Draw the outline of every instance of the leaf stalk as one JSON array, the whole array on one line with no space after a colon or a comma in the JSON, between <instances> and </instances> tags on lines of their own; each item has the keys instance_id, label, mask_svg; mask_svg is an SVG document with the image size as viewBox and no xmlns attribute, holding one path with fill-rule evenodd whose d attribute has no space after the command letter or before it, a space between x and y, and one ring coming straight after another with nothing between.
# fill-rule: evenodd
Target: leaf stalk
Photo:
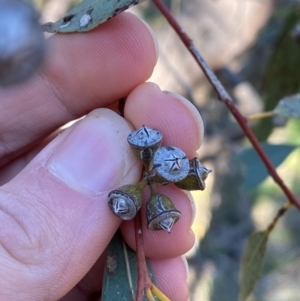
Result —
<instances>
[{"instance_id":1,"label":"leaf stalk","mask_svg":"<svg viewBox=\"0 0 300 301\"><path fill-rule=\"evenodd\" d=\"M145 292L146 297L148 301L155 301L155 299L152 293L150 288L148 287Z\"/></svg>"},{"instance_id":2,"label":"leaf stalk","mask_svg":"<svg viewBox=\"0 0 300 301\"><path fill-rule=\"evenodd\" d=\"M275 115L275 112L273 111L265 111L267 112L263 112L255 114L248 116L248 121L258 120L261 119L271 117Z\"/></svg>"},{"instance_id":3,"label":"leaf stalk","mask_svg":"<svg viewBox=\"0 0 300 301\"><path fill-rule=\"evenodd\" d=\"M268 226L267 231L269 233L271 232L276 225L278 221L286 212L292 205L292 203L291 202L287 202L278 210L277 214L270 225Z\"/></svg>"}]
</instances>

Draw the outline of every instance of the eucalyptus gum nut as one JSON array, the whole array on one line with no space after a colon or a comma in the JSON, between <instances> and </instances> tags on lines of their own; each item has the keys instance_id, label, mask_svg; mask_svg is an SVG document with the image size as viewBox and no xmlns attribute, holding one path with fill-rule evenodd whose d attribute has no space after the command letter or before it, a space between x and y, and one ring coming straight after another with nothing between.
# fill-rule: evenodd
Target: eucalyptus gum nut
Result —
<instances>
[{"instance_id":1,"label":"eucalyptus gum nut","mask_svg":"<svg viewBox=\"0 0 300 301\"><path fill-rule=\"evenodd\" d=\"M181 216L180 212L175 206L173 202L167 197L158 193L154 193L151 198L147 203L146 206L147 226L149 230L164 230L170 233L173 226L177 222Z\"/></svg>"},{"instance_id":2,"label":"eucalyptus gum nut","mask_svg":"<svg viewBox=\"0 0 300 301\"><path fill-rule=\"evenodd\" d=\"M127 140L130 145L132 150L136 157L142 160L144 164L149 165L152 159L154 153L161 145L163 137L161 133L158 130L147 127L144 124L141 128L129 134Z\"/></svg>"},{"instance_id":3,"label":"eucalyptus gum nut","mask_svg":"<svg viewBox=\"0 0 300 301\"><path fill-rule=\"evenodd\" d=\"M174 184L178 187L178 188L191 191L192 190L204 190L206 186L205 181L207 179L208 175L211 171L212 170L207 168L203 165L202 165L198 158L195 157L195 158L189 161L190 167L189 172L187 177L181 181Z\"/></svg>"},{"instance_id":4,"label":"eucalyptus gum nut","mask_svg":"<svg viewBox=\"0 0 300 301\"><path fill-rule=\"evenodd\" d=\"M188 175L190 167L189 162L187 158L185 153L179 148L170 146L161 147L154 153L153 160L149 174L148 174L152 181L159 183L175 183L180 181L184 179Z\"/></svg>"},{"instance_id":5,"label":"eucalyptus gum nut","mask_svg":"<svg viewBox=\"0 0 300 301\"><path fill-rule=\"evenodd\" d=\"M133 219L139 210L142 204L142 191L145 185L126 185L112 191L108 195L108 204L112 212L117 216L123 220L128 220Z\"/></svg>"},{"instance_id":6,"label":"eucalyptus gum nut","mask_svg":"<svg viewBox=\"0 0 300 301\"><path fill-rule=\"evenodd\" d=\"M205 185L204 183L204 188L201 184L200 186L199 183L197 179L194 175L189 174L186 178L179 182L175 183L176 186L181 189L190 191L195 190L203 190L205 189Z\"/></svg>"}]
</instances>

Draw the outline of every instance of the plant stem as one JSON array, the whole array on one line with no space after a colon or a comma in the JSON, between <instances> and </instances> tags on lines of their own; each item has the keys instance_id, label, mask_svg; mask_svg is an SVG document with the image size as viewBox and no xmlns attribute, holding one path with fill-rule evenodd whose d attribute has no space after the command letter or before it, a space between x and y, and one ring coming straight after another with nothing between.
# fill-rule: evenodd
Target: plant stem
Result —
<instances>
[{"instance_id":1,"label":"plant stem","mask_svg":"<svg viewBox=\"0 0 300 301\"><path fill-rule=\"evenodd\" d=\"M263 112L251 115L247 117L248 121L257 120L264 118L271 117L275 115L275 112L273 111L265 111L267 112Z\"/></svg>"},{"instance_id":2,"label":"plant stem","mask_svg":"<svg viewBox=\"0 0 300 301\"><path fill-rule=\"evenodd\" d=\"M148 183L149 182L145 179L142 179L141 182L138 183L138 186L141 188L139 189L144 189L145 187Z\"/></svg>"},{"instance_id":3,"label":"plant stem","mask_svg":"<svg viewBox=\"0 0 300 301\"><path fill-rule=\"evenodd\" d=\"M135 231L136 252L137 254L138 276L138 285L136 295L136 301L142 301L145 294L150 301L152 301L147 294L149 287L152 293L156 296L162 301L170 301L170 299L161 291L154 285L150 278L148 274L147 265L144 251L143 240L142 226L141 219L141 211L136 216L134 221Z\"/></svg>"},{"instance_id":4,"label":"plant stem","mask_svg":"<svg viewBox=\"0 0 300 301\"><path fill-rule=\"evenodd\" d=\"M150 183L151 194L153 195L157 193L157 189L156 184L157 183L151 182Z\"/></svg>"},{"instance_id":5,"label":"plant stem","mask_svg":"<svg viewBox=\"0 0 300 301\"><path fill-rule=\"evenodd\" d=\"M276 225L278 221L292 205L291 202L288 202L286 203L281 207L277 213L277 214L271 224L268 226L267 231L269 233L271 232Z\"/></svg>"},{"instance_id":6,"label":"plant stem","mask_svg":"<svg viewBox=\"0 0 300 301\"><path fill-rule=\"evenodd\" d=\"M148 301L155 301L155 299L152 293L150 288L148 287L145 292L146 297Z\"/></svg>"},{"instance_id":7,"label":"plant stem","mask_svg":"<svg viewBox=\"0 0 300 301\"><path fill-rule=\"evenodd\" d=\"M290 202L297 207L300 212L300 204L298 200L278 174L275 168L272 163L263 150L255 136L252 131L248 125L246 117L241 114L234 104L232 99L216 76L203 58L191 39L186 33L175 19L161 0L153 0L153 2L160 11L165 17L171 26L175 31L181 40L192 55L195 59L214 89L220 101L224 103L230 111L246 135L256 151L259 156L265 165L270 175L274 180L280 187Z\"/></svg>"},{"instance_id":8,"label":"plant stem","mask_svg":"<svg viewBox=\"0 0 300 301\"><path fill-rule=\"evenodd\" d=\"M148 285L147 280L149 279L148 275L146 262L143 243L142 227L141 220L141 212L139 211L134 220L135 230L136 251L137 255L138 275L138 285L136 295L136 301L142 301L143 299L145 289Z\"/></svg>"}]
</instances>

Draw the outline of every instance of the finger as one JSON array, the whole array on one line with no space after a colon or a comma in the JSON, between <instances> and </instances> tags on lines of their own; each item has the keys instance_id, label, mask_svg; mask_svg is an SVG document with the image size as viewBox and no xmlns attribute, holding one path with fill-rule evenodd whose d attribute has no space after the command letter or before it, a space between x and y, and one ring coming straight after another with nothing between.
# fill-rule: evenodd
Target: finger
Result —
<instances>
[{"instance_id":1,"label":"finger","mask_svg":"<svg viewBox=\"0 0 300 301\"><path fill-rule=\"evenodd\" d=\"M187 156L191 158L195 155L195 150L199 148L203 139L203 123L200 115L193 105L185 99L176 94L162 92L157 85L150 83L138 85L127 98L125 109L125 116L134 127L137 128L144 124L158 128L164 133L164 145L173 145L179 147L186 152ZM43 142L30 152L14 161L3 168L0 177L0 184L5 183L23 169L28 163L40 150L44 146L45 142Z\"/></svg>"},{"instance_id":2,"label":"finger","mask_svg":"<svg viewBox=\"0 0 300 301\"><path fill-rule=\"evenodd\" d=\"M172 301L183 301L188 299L188 287L186 282L188 275L188 265L186 260L183 256L165 260L151 259L148 261L153 273L157 287ZM58 301L84 301L91 300L91 296L99 296L101 291L102 283L102 279L105 267L105 256L101 256L97 262L84 278L68 293Z\"/></svg>"},{"instance_id":3,"label":"finger","mask_svg":"<svg viewBox=\"0 0 300 301\"><path fill-rule=\"evenodd\" d=\"M41 142L36 145L36 146L26 153L7 164L1 168L0 179L0 186L4 185L5 184L11 180L26 167L26 166L41 150L61 133L63 132L63 128L51 133L51 134Z\"/></svg>"},{"instance_id":4,"label":"finger","mask_svg":"<svg viewBox=\"0 0 300 301\"><path fill-rule=\"evenodd\" d=\"M79 283L69 292L63 297L58 301L81 301L96 300L100 300L101 291L103 279L106 260L106 252L104 252L97 261L94 265Z\"/></svg>"},{"instance_id":5,"label":"finger","mask_svg":"<svg viewBox=\"0 0 300 301\"><path fill-rule=\"evenodd\" d=\"M150 76L156 61L156 47L153 35L141 20L129 13L124 13L112 19L93 30L87 33L61 34L54 35L48 42L48 56L42 70L35 76L23 84L6 89L0 89L0 129L0 156L2 165L26 150L35 142L44 137L57 128L68 121L84 115L95 108L107 106L128 94L134 87L143 82Z\"/></svg>"},{"instance_id":6,"label":"finger","mask_svg":"<svg viewBox=\"0 0 300 301\"><path fill-rule=\"evenodd\" d=\"M144 124L151 127L159 129L163 134L163 145L170 145L180 147L186 154L191 159L202 142L203 136L203 125L201 117L196 109L187 101L176 95L162 92L155 84L147 83L139 86L131 92L127 99L124 112L126 119L130 121L133 126L137 128ZM173 226L171 234L161 231L151 231L147 230L147 223L145 217L145 203L142 208L143 228L143 233L145 248L145 252L148 257L163 258L178 256L188 251L192 246L194 242L194 235L190 229L194 215L193 210L192 200L187 193L181 191L173 185L158 188L160 192L170 198L181 212L181 219ZM124 238L131 247L135 249L134 230L134 225L132 221L122 223L121 227ZM144 197L144 204L150 197L149 191Z\"/></svg>"},{"instance_id":7,"label":"finger","mask_svg":"<svg viewBox=\"0 0 300 301\"><path fill-rule=\"evenodd\" d=\"M107 195L109 191L121 185L136 182L140 176L140 164L131 153L126 138L130 131L128 124L118 114L106 109L100 109L93 112L57 137L41 152L34 158L26 168L11 181L0 188L0 220L2 227L0 233L0 257L1 299L10 301L19 299L30 300L57 300L71 290L88 271L106 247L111 238L120 224L120 220L111 213L107 205Z\"/></svg>"},{"instance_id":8,"label":"finger","mask_svg":"<svg viewBox=\"0 0 300 301\"><path fill-rule=\"evenodd\" d=\"M175 258L162 260L156 259L150 259L149 262L155 276L157 286L170 300L175 301L181 301L188 300L189 294L187 282L188 272L188 268L186 259L182 257L177 257Z\"/></svg>"},{"instance_id":9,"label":"finger","mask_svg":"<svg viewBox=\"0 0 300 301\"><path fill-rule=\"evenodd\" d=\"M170 198L181 213L180 219L176 222L172 228L171 233L162 230L160 231L147 230L146 207L146 203L150 198L150 188L144 194L144 202L141 209L142 223L142 229L144 244L145 255L150 258L159 258L161 259L170 258L182 255L192 248L195 240L195 236L191 228L195 214L194 209L193 200L190 194L178 189L174 189L173 185L167 186L158 186L158 192ZM131 220L122 223L121 228L123 236L125 240L131 248L136 249L135 238L135 234L134 222Z\"/></svg>"},{"instance_id":10,"label":"finger","mask_svg":"<svg viewBox=\"0 0 300 301\"><path fill-rule=\"evenodd\" d=\"M153 84L148 83L141 85L130 94L127 100L125 110L125 115L134 126L138 127L143 123L160 129L164 134L164 143L178 146L184 150L190 158L193 156L196 150L201 143L203 132L203 126L200 115L190 104L185 101L179 100L172 95L161 92L159 88ZM162 187L162 192L172 199L182 213L182 217L172 230L172 234L168 235L164 233L145 230L147 234L145 237L146 255L150 256L162 258L168 256L177 256L183 254L193 245L194 237L190 230L190 226L193 218L193 208L190 206L191 202L186 195L181 192L172 185L168 187ZM134 248L134 229L132 223L130 222L124 224L123 234L130 246ZM158 247L163 239L165 248ZM179 244L173 243L178 239L181 243ZM144 227L146 227L146 221L144 221ZM183 230L178 231L178 227Z\"/></svg>"},{"instance_id":11,"label":"finger","mask_svg":"<svg viewBox=\"0 0 300 301\"><path fill-rule=\"evenodd\" d=\"M186 153L188 157L192 157L195 155L195 151L200 147L203 139L203 128L204 130L202 119L196 108L187 100L176 94L168 92L162 92L157 85L150 83L146 83L139 86L131 92L126 101L124 113L125 117L135 128L139 128L144 125L158 129L163 133L163 145L169 145L176 146L180 148Z\"/></svg>"}]
</instances>

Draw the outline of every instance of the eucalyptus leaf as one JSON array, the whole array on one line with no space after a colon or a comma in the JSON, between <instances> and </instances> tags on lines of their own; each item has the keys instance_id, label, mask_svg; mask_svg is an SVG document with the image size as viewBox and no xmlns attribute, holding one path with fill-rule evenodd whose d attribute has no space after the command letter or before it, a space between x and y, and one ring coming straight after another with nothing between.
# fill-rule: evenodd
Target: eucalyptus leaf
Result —
<instances>
[{"instance_id":1,"label":"eucalyptus leaf","mask_svg":"<svg viewBox=\"0 0 300 301\"><path fill-rule=\"evenodd\" d=\"M121 233L118 231L114 236L110 243L108 247L107 254L106 265L104 271L104 275L102 289L102 294L101 301L122 301L135 300L135 298L138 280L137 265L137 260L136 253L131 249L127 246L123 240ZM153 273L148 265L148 273L153 283L155 283ZM143 299L146 301L146 298Z\"/></svg>"},{"instance_id":2,"label":"eucalyptus leaf","mask_svg":"<svg viewBox=\"0 0 300 301\"><path fill-rule=\"evenodd\" d=\"M269 175L267 170L265 166L256 152L252 146L242 151L238 156L238 157L245 166L245 171L243 187L248 190L252 189L263 182L267 177ZM263 149L275 167L278 167L284 160L294 149L298 147L297 145L287 145L283 144L279 145L274 145L266 143L262 143L261 145Z\"/></svg>"},{"instance_id":3,"label":"eucalyptus leaf","mask_svg":"<svg viewBox=\"0 0 300 301\"><path fill-rule=\"evenodd\" d=\"M251 294L260 276L267 246L269 232L266 231L254 232L251 236L250 236L246 245L243 253L242 258L240 269L239 280L240 285L239 298L238 300L241 301L251 300L252 297Z\"/></svg>"},{"instance_id":4,"label":"eucalyptus leaf","mask_svg":"<svg viewBox=\"0 0 300 301\"><path fill-rule=\"evenodd\" d=\"M267 111L271 111L276 107L278 100L288 95L291 95L300 92L300 57L299 53L300 47L299 41L292 37L292 33L300 18L300 12L294 4L289 6L285 6L285 9L279 9L275 14L275 19L271 18L267 25L262 32L258 45L265 45L270 51L266 64L264 63L262 68L257 67L261 63L262 57L258 56L259 58L254 64L252 61L252 68L256 70L256 78L257 76L257 68L264 73L263 77L261 81L262 85L261 90L263 92L262 96L264 100L264 109ZM274 126L272 118L264 118L259 123L255 130L256 137L261 141L265 141L273 130ZM275 24L273 20L277 20Z\"/></svg>"},{"instance_id":5,"label":"eucalyptus leaf","mask_svg":"<svg viewBox=\"0 0 300 301\"><path fill-rule=\"evenodd\" d=\"M50 22L43 25L44 31L51 33L59 32L62 33L79 32L83 32L88 31L103 23L127 9L145 1L146 0L83 0L63 17L54 23Z\"/></svg>"},{"instance_id":6,"label":"eucalyptus leaf","mask_svg":"<svg viewBox=\"0 0 300 301\"><path fill-rule=\"evenodd\" d=\"M281 116L288 117L296 118L300 118L300 94L295 94L284 98L280 100L278 104L274 110L274 113Z\"/></svg>"}]
</instances>

